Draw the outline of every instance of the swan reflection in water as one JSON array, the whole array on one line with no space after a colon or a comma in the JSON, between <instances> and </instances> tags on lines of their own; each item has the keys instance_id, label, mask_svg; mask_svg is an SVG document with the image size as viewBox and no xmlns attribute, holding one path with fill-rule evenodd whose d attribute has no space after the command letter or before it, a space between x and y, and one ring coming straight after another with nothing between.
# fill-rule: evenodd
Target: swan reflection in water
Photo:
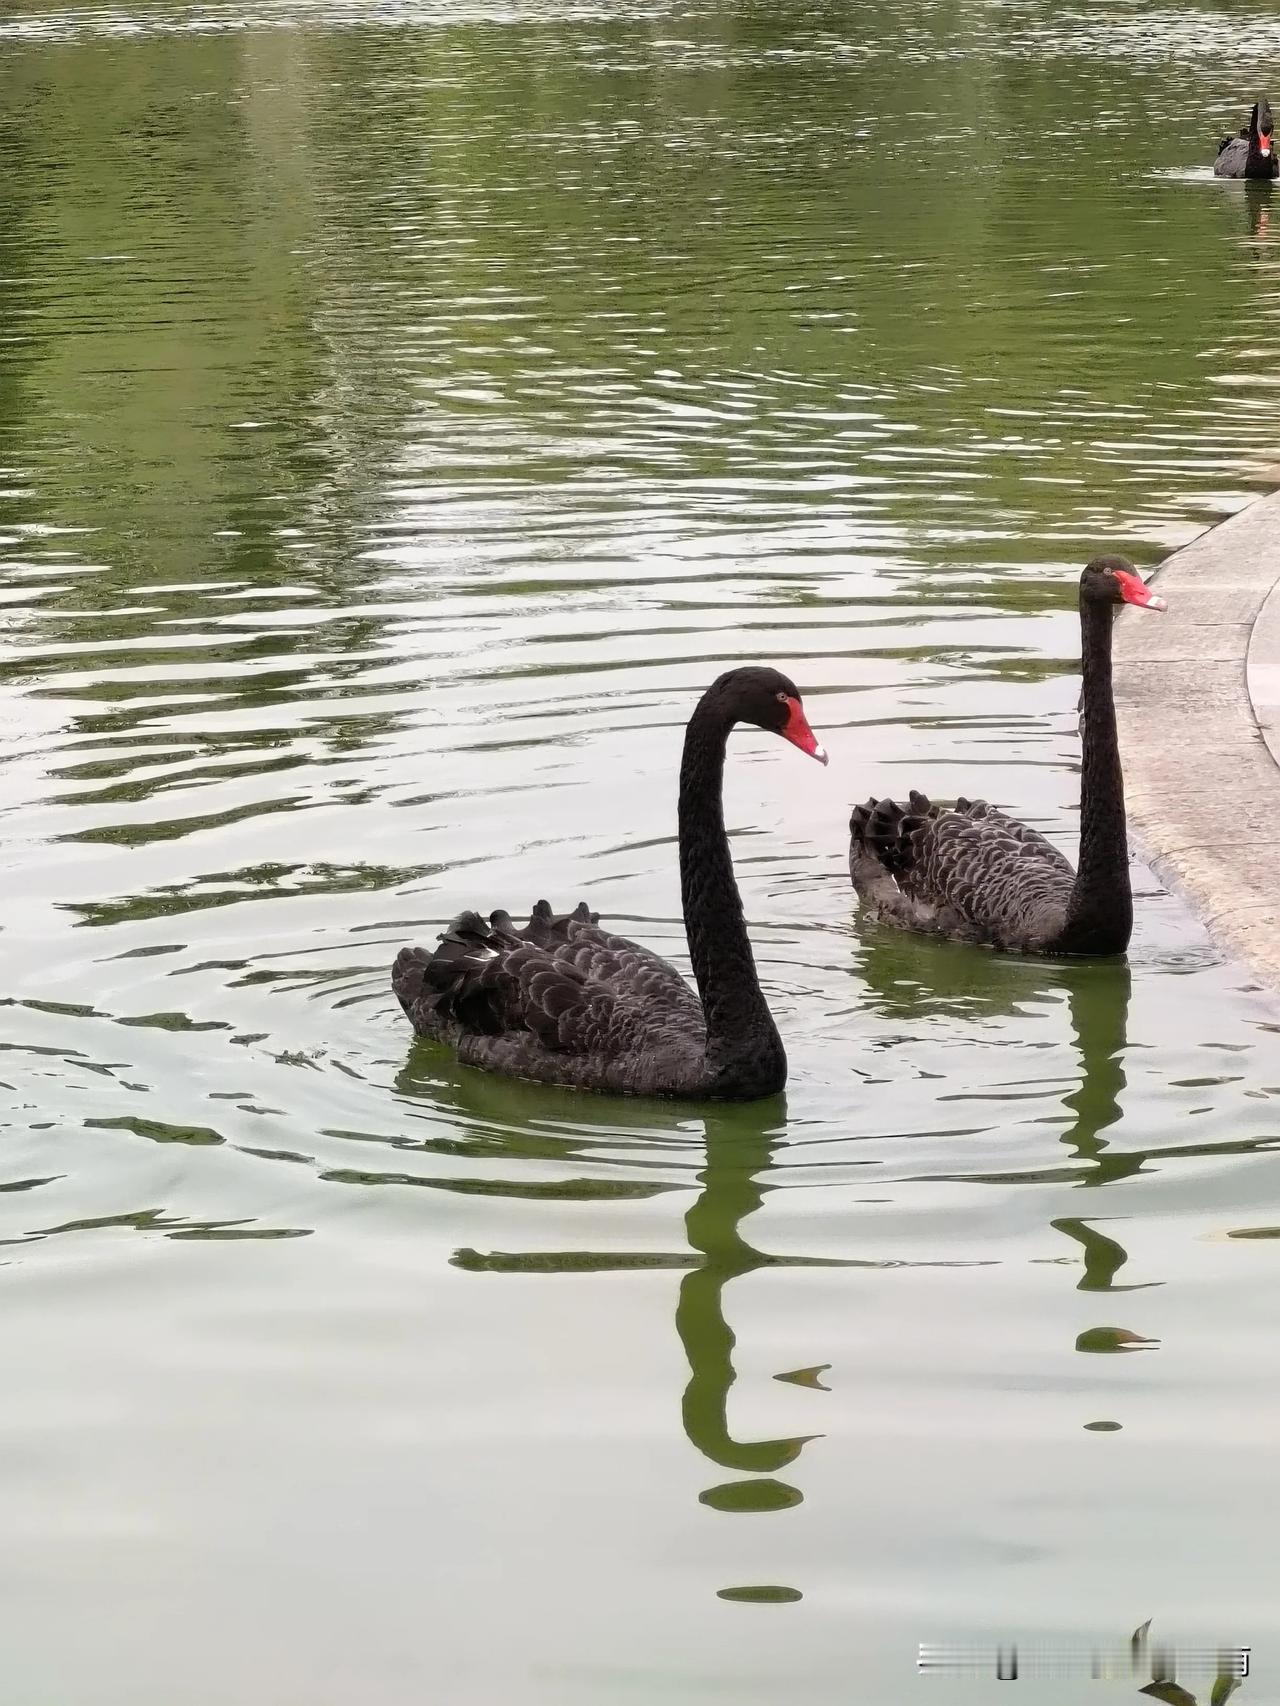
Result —
<instances>
[{"instance_id":1,"label":"swan reflection in water","mask_svg":"<svg viewBox=\"0 0 1280 1706\"><path fill-rule=\"evenodd\" d=\"M900 1023L914 1025L941 1017L965 1022L1032 1018L1064 1000L1079 1070L1062 1101L1067 1118L1060 1140L1072 1163L1062 1168L947 1175L969 1181L1043 1186L1057 1182L1088 1188L1114 1184L1138 1174L1153 1157L1186 1151L1120 1148L1113 1141L1122 1121L1132 975L1128 959L1046 961L1006 957L883 930L867 940L859 969L867 1009ZM1100 1222L1113 1227L1123 1216L1091 1214L1055 1217L1047 1224L1083 1252L1083 1271L1076 1287L1082 1291L1129 1291L1160 1283L1116 1284L1116 1277L1128 1260L1127 1250ZM1148 1342L1124 1329L1100 1327L1081 1335L1079 1349L1132 1348Z\"/></svg>"},{"instance_id":2,"label":"swan reflection in water","mask_svg":"<svg viewBox=\"0 0 1280 1706\"><path fill-rule=\"evenodd\" d=\"M749 1441L735 1439L728 1427L728 1395L736 1378L732 1357L736 1339L725 1317L724 1291L728 1282L767 1266L847 1265L818 1258L770 1256L759 1252L743 1235L742 1222L760 1208L770 1187L766 1180L775 1144L786 1135L785 1109L781 1107L770 1125L714 1114L705 1121L706 1164L698 1179L702 1189L686 1214L685 1227L690 1246L703 1259L681 1279L675 1325L689 1364L690 1377L682 1400L682 1419L687 1438L705 1457L718 1466L752 1476L768 1476L794 1462L813 1434ZM800 1502L800 1493L775 1481L755 1486L748 1482L707 1490L702 1499L720 1508L772 1508ZM820 1367L776 1376L821 1390Z\"/></svg>"},{"instance_id":3,"label":"swan reflection in water","mask_svg":"<svg viewBox=\"0 0 1280 1706\"><path fill-rule=\"evenodd\" d=\"M659 1268L681 1270L674 1322L690 1372L681 1400L681 1419L688 1441L716 1467L753 1479L708 1487L702 1501L722 1510L776 1510L802 1501L800 1491L769 1478L795 1461L815 1432L760 1439L736 1438L728 1423L728 1396L737 1378L733 1358L737 1338L725 1315L725 1289L729 1282L767 1267L862 1266L846 1259L762 1253L743 1235L742 1222L760 1208L770 1187L767 1180L775 1146L785 1137L786 1121L783 1097L768 1104L710 1112L702 1118L705 1163L697 1175L698 1193L684 1217L689 1250L669 1253L617 1251L513 1252L458 1250L451 1260L469 1271L531 1273L626 1272ZM778 1372L777 1378L821 1391L820 1368ZM677 1141L687 1151L692 1122L685 1119ZM582 1197L594 1194L590 1183L580 1180ZM600 1196L613 1196L607 1181L600 1181Z\"/></svg>"},{"instance_id":4,"label":"swan reflection in water","mask_svg":"<svg viewBox=\"0 0 1280 1706\"><path fill-rule=\"evenodd\" d=\"M1246 182L1242 187L1242 194L1246 212L1248 235L1258 246L1253 249L1254 258L1261 259L1265 253L1269 238L1269 229L1271 217L1271 188L1269 183Z\"/></svg>"},{"instance_id":5,"label":"swan reflection in water","mask_svg":"<svg viewBox=\"0 0 1280 1706\"><path fill-rule=\"evenodd\" d=\"M671 1182L670 1171L687 1165L700 1135L703 1164L696 1174L697 1193L684 1218L688 1249L668 1252L616 1250L456 1251L451 1262L466 1271L524 1274L619 1273L666 1268L680 1273L674 1323L690 1370L681 1400L682 1425L689 1441L712 1465L748 1479L708 1487L701 1501L723 1511L775 1510L801 1502L801 1492L771 1478L795 1461L814 1432L762 1439L739 1438L730 1430L727 1401L737 1377L733 1357L737 1339L725 1315L725 1290L729 1282L768 1267L855 1267L883 1265L846 1258L767 1253L756 1248L743 1233L742 1223L764 1203L775 1149L786 1137L787 1113L784 1095L756 1104L709 1108L700 1114L666 1103L608 1100L608 1129L591 1126L582 1095L543 1086L536 1089L491 1075L458 1070L446 1061L443 1081L433 1076L429 1088L434 1109L451 1108L464 1117L466 1134L458 1138L411 1140L412 1146L480 1156L594 1162L595 1177L510 1185L511 1194L566 1200L645 1198L683 1187ZM605 1142L617 1157L631 1141L644 1170L654 1166L655 1151L670 1155L670 1168L651 1182L600 1176L598 1157ZM427 1058L415 1048L395 1087L408 1097L421 1098L428 1085L418 1063ZM779 1371L775 1377L801 1389L823 1392L820 1367ZM500 1181L437 1180L447 1189L498 1192Z\"/></svg>"},{"instance_id":6,"label":"swan reflection in water","mask_svg":"<svg viewBox=\"0 0 1280 1706\"><path fill-rule=\"evenodd\" d=\"M556 1181L437 1180L445 1189L561 1200L640 1200L678 1188L666 1167L652 1180L602 1177L598 1162L602 1142L636 1143L647 1171L657 1154L669 1154L672 1169L687 1165L692 1143L701 1135L703 1164L696 1176L698 1190L684 1217L688 1250L455 1251L452 1262L467 1271L533 1274L602 1273L665 1269L680 1272L674 1323L690 1370L681 1400L682 1425L689 1442L715 1467L750 1479L709 1486L701 1499L719 1509L762 1510L800 1503L801 1492L774 1477L796 1461L816 1431L756 1439L735 1436L727 1419L737 1339L725 1313L728 1282L770 1267L880 1267L884 1262L859 1258L770 1253L756 1248L742 1228L765 1202L776 1149L787 1137L786 1098L695 1113L669 1104L609 1099L607 1130L591 1124L581 1095L548 1087L536 1089L487 1074L459 1070L434 1051L424 1057L415 1049L396 1087L416 1099L429 1087L415 1062L440 1059L443 1071L429 1083L432 1106L462 1115L465 1136L420 1141L452 1155L587 1163L595 1176ZM1071 1118L1062 1140L1086 1165L1079 1182L1104 1183L1141 1168L1143 1155L1109 1150L1105 1132L1119 1120L1130 974L1124 961L1062 965L1000 958L962 946L881 930L886 943L865 949L861 971L868 1009L905 1020L946 1010L971 1017L1040 1009L1065 990L1084 1073L1063 1100ZM1099 1217L1071 1217L1050 1223L1084 1250L1082 1289L1112 1289L1127 1252L1093 1223ZM813 1392L823 1392L823 1365L775 1372L774 1378Z\"/></svg>"},{"instance_id":7,"label":"swan reflection in water","mask_svg":"<svg viewBox=\"0 0 1280 1706\"><path fill-rule=\"evenodd\" d=\"M689 1165L691 1151L701 1138L696 1194L683 1217L688 1248L670 1252L610 1250L457 1251L451 1260L465 1271L530 1275L670 1270L679 1274L674 1323L689 1369L679 1403L685 1437L718 1474L699 1499L720 1512L778 1511L802 1502L794 1471L815 1429L768 1437L745 1437L729 1427L729 1398L737 1378L734 1362L737 1341L726 1310L728 1282L773 1266L883 1266L853 1258L776 1255L755 1247L744 1227L768 1199L775 1156L787 1133L786 1099L696 1113L678 1105L617 1100L586 1106L581 1095L458 1069L438 1051L417 1045L396 1086L404 1095L460 1117L451 1136L413 1144L460 1156L583 1163L596 1176L511 1185L512 1193L570 1200L641 1198L684 1187L671 1176ZM1153 1156L1184 1151L1125 1151L1114 1144L1123 1118L1131 973L1127 961L1059 963L1005 958L883 929L864 944L859 969L867 1010L912 1026L923 1017L980 1018L1035 1014L1065 1004L1079 1067L1062 1097L1064 1167L1049 1174L1051 1180L1086 1189L1128 1178ZM1115 1284L1128 1254L1097 1214L1056 1218L1048 1224L1083 1252L1079 1291L1110 1292L1143 1288ZM820 1416L824 1365L773 1373L796 1387L797 1420ZM1143 1686L1141 1696L1195 1706L1197 1697L1170 1678ZM634 1145L630 1179L601 1177L600 1156L604 1147L625 1164ZM446 1188L505 1189L491 1178L481 1184L452 1180ZM1225 1678L1213 1696L1214 1706L1224 1702ZM1044 1184L1045 1170L1019 1177ZM1080 1348L1131 1348L1121 1343ZM653 1182L635 1178L652 1168Z\"/></svg>"},{"instance_id":8,"label":"swan reflection in water","mask_svg":"<svg viewBox=\"0 0 1280 1706\"><path fill-rule=\"evenodd\" d=\"M1122 1097L1127 1084L1124 1063L1132 976L1127 960L1063 968L1071 1026L1080 1060L1080 1082L1062 1099L1071 1119L1060 1140L1076 1159L1086 1164L1078 1176L1078 1186L1088 1188L1115 1183L1141 1171L1145 1153L1114 1148L1106 1134L1122 1119ZM1146 1288L1141 1284L1116 1285L1114 1278L1129 1258L1121 1244L1097 1228L1098 1216L1054 1218L1050 1225L1080 1246L1085 1268L1076 1288L1083 1291L1124 1291Z\"/></svg>"}]
</instances>

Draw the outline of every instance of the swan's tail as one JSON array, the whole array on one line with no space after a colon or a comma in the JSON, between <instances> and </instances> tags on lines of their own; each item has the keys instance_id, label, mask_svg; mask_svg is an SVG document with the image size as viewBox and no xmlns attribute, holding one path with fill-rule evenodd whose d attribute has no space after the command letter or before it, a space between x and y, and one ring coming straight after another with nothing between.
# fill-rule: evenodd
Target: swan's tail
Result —
<instances>
[{"instance_id":1,"label":"swan's tail","mask_svg":"<svg viewBox=\"0 0 1280 1706\"><path fill-rule=\"evenodd\" d=\"M568 938L570 924L576 922L596 925L599 920L599 914L590 911L584 901L569 913L554 914L547 900L540 900L533 908L529 922L519 934L527 941L534 942L541 946L550 947L564 941Z\"/></svg>"},{"instance_id":2,"label":"swan's tail","mask_svg":"<svg viewBox=\"0 0 1280 1706\"><path fill-rule=\"evenodd\" d=\"M544 899L534 906L527 925L519 929L505 910L494 910L487 921L473 909L460 913L442 934L433 953L421 947L402 948L392 967L392 987L403 1010L417 1029L430 1035L454 1020L469 1030L491 1033L502 1030L512 1019L506 1011L503 965L509 955L529 943L546 948L567 940L571 922L597 923L598 919L583 902L571 913L556 915Z\"/></svg>"},{"instance_id":3,"label":"swan's tail","mask_svg":"<svg viewBox=\"0 0 1280 1706\"><path fill-rule=\"evenodd\" d=\"M418 1030L430 1032L449 1019L462 1017L456 1005L469 983L500 957L503 947L516 946L518 939L506 914L496 912L488 923L477 912L469 910L458 915L439 939L439 945L433 952L421 947L402 948L392 967L392 987L403 1010Z\"/></svg>"},{"instance_id":4,"label":"swan's tail","mask_svg":"<svg viewBox=\"0 0 1280 1706\"><path fill-rule=\"evenodd\" d=\"M431 957L426 949L419 947L406 947L399 952L393 964L391 976L392 988L407 1015L422 995L425 971Z\"/></svg>"},{"instance_id":5,"label":"swan's tail","mask_svg":"<svg viewBox=\"0 0 1280 1706\"><path fill-rule=\"evenodd\" d=\"M876 875L900 878L911 869L916 857L915 834L935 810L926 796L912 789L905 807L890 798L869 801L854 808L850 822L851 846L851 869L855 886L860 888L858 871L861 866L867 880L872 880L872 865Z\"/></svg>"}]
</instances>

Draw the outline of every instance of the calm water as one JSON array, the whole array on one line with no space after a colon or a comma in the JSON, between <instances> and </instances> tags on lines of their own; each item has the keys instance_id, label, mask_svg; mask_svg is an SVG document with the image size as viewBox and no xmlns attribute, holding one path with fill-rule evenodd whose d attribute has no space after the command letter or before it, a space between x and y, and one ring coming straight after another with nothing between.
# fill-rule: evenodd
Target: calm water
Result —
<instances>
[{"instance_id":1,"label":"calm water","mask_svg":"<svg viewBox=\"0 0 1280 1706\"><path fill-rule=\"evenodd\" d=\"M991 795L1073 845L1077 776L1074 575L1104 545L1150 565L1267 482L1280 366L1280 224L1206 165L1280 52L1280 24L1251 13L1119 4L646 5L434 0L131 0L66 10L11 0L0 18L0 502L3 881L0 1626L7 1696L24 1706L455 1706L990 1699L914 1673L916 1642L954 1636L1199 1636L1255 1644L1250 1699L1278 1701L1274 1313L1280 1257L1280 1047L1274 1013L1145 871L1129 968L1019 964L856 927L844 861L849 800L910 785ZM469 905L591 902L623 930L682 956L673 820L679 739L697 693L723 666L759 658L794 673L833 761L827 773L753 732L734 737L726 805L763 976L792 1060L785 1102L710 1114L491 1082L410 1037L386 982L393 951Z\"/></svg>"}]
</instances>

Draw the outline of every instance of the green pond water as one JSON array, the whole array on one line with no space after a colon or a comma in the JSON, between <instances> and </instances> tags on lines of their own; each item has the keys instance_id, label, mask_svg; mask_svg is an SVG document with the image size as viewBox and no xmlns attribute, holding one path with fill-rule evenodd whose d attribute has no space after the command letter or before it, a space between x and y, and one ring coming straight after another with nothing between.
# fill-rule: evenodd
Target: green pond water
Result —
<instances>
[{"instance_id":1,"label":"green pond water","mask_svg":"<svg viewBox=\"0 0 1280 1706\"><path fill-rule=\"evenodd\" d=\"M1210 177L1212 152L1276 69L1280 21L1250 9L1030 0L849 4L451 0L125 0L64 10L13 0L0 11L0 993L0 1510L0 1654L14 1706L617 1706L990 1700L994 1682L917 1677L918 1642L1159 1638L1253 1644L1244 1700L1280 1701L1277 1518L1280 1044L1274 1010L1141 866L1129 964L1034 965L858 926L845 867L849 802L912 785L997 799L1074 850L1078 772L1075 576L1094 550L1123 549L1145 568L1268 485L1280 378L1280 206ZM724 1111L597 1099L484 1078L410 1036L387 983L391 957L466 906L591 905L686 966L676 878L675 783L684 720L710 678L748 659L792 673L833 759L826 772L752 730L733 738L725 805L759 964L792 1064L784 1100ZM1086 1686L1025 1682L1018 1699L1063 1701Z\"/></svg>"}]
</instances>

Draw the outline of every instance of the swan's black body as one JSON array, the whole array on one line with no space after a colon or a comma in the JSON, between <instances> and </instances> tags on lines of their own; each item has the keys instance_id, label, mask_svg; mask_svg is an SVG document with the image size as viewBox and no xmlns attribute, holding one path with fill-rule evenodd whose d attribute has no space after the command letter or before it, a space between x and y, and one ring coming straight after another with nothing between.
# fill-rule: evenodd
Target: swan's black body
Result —
<instances>
[{"instance_id":1,"label":"swan's black body","mask_svg":"<svg viewBox=\"0 0 1280 1706\"><path fill-rule=\"evenodd\" d=\"M869 909L888 923L1010 950L1055 955L1112 955L1126 950L1133 925L1123 787L1110 673L1114 606L1125 601L1163 609L1124 558L1104 557L1089 563L1079 582L1082 641L1082 748L1080 855L1078 872L1041 834L981 801L958 800L954 807L935 806L914 790L905 809L889 798L854 808L851 820L850 869L854 887Z\"/></svg>"},{"instance_id":2,"label":"swan's black body","mask_svg":"<svg viewBox=\"0 0 1280 1706\"><path fill-rule=\"evenodd\" d=\"M683 909L697 996L673 967L643 947L603 930L585 904L559 918L541 901L526 925L518 929L505 912L461 914L433 952L404 948L392 968L393 989L416 1032L454 1045L462 1062L521 1077L602 1091L700 1099L748 1100L777 1093L786 1082L786 1056L756 975L723 820L722 781L727 738L735 722L746 721L777 732L826 762L805 720L795 685L772 669L744 668L724 674L703 695L687 727L681 771L678 814Z\"/></svg>"},{"instance_id":3,"label":"swan's black body","mask_svg":"<svg viewBox=\"0 0 1280 1706\"><path fill-rule=\"evenodd\" d=\"M1273 140L1274 123L1269 103L1264 96L1252 107L1249 124L1236 135L1224 138L1220 143L1214 166L1214 175L1227 178L1259 180L1270 180L1280 175L1280 168Z\"/></svg>"}]
</instances>

